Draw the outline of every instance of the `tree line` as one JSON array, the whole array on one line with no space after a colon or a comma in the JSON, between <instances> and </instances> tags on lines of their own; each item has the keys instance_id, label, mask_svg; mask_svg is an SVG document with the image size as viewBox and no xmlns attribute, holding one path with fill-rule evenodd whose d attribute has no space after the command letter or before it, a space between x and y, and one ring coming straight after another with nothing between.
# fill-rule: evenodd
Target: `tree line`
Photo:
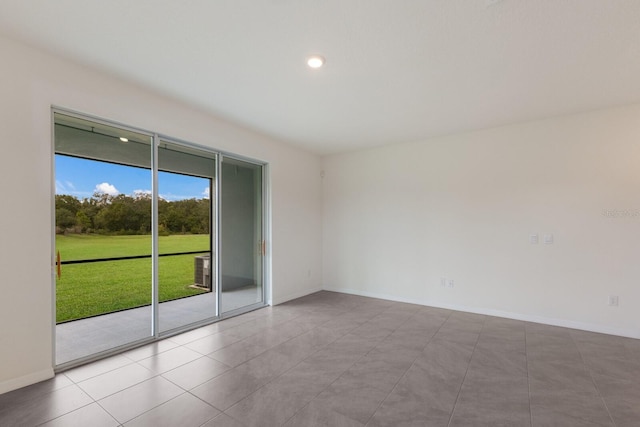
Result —
<instances>
[{"instance_id":1,"label":"tree line","mask_svg":"<svg viewBox=\"0 0 640 427\"><path fill-rule=\"evenodd\" d=\"M121 194L116 196L98 193L89 198L79 199L71 195L55 195L56 225L57 234L72 233L89 233L122 235L149 234L151 230L151 196L147 194L138 194L131 196ZM208 199L197 199L194 198L176 201L158 200L159 235L180 234L205 234L209 233L210 216Z\"/></svg>"}]
</instances>

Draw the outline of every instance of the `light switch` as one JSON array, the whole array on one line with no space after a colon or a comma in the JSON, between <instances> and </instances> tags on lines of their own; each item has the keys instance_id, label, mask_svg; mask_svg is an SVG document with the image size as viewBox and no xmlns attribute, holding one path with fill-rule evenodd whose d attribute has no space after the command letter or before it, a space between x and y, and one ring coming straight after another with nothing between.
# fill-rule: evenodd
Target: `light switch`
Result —
<instances>
[{"instance_id":1,"label":"light switch","mask_svg":"<svg viewBox=\"0 0 640 427\"><path fill-rule=\"evenodd\" d=\"M554 238L553 234L545 234L544 237L544 243L547 244L553 244L554 242Z\"/></svg>"},{"instance_id":2,"label":"light switch","mask_svg":"<svg viewBox=\"0 0 640 427\"><path fill-rule=\"evenodd\" d=\"M539 242L539 237L537 233L532 233L534 234L530 234L529 239L530 240L530 244L538 244Z\"/></svg>"}]
</instances>

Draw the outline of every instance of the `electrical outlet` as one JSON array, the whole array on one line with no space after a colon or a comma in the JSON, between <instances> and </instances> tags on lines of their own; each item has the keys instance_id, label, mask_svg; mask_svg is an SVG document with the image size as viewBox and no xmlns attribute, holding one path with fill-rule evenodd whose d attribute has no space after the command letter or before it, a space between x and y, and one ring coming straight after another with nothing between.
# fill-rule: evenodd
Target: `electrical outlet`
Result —
<instances>
[{"instance_id":1,"label":"electrical outlet","mask_svg":"<svg viewBox=\"0 0 640 427\"><path fill-rule=\"evenodd\" d=\"M609 295L608 301L608 305L611 306L615 306L615 307L619 306L619 297L616 295Z\"/></svg>"},{"instance_id":2,"label":"electrical outlet","mask_svg":"<svg viewBox=\"0 0 640 427\"><path fill-rule=\"evenodd\" d=\"M454 286L454 280L452 279L448 279L447 283L447 287L449 288L453 288Z\"/></svg>"}]
</instances>

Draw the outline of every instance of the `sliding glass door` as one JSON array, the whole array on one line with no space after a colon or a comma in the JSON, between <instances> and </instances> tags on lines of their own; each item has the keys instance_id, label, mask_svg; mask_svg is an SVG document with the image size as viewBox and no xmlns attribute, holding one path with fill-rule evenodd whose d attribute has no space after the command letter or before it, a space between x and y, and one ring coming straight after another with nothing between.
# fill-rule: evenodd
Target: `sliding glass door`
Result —
<instances>
[{"instance_id":1,"label":"sliding glass door","mask_svg":"<svg viewBox=\"0 0 640 427\"><path fill-rule=\"evenodd\" d=\"M221 249L221 313L228 313L241 308L263 303L264 299L263 278L263 259L266 247L263 235L263 166L224 155L221 168Z\"/></svg>"},{"instance_id":2,"label":"sliding glass door","mask_svg":"<svg viewBox=\"0 0 640 427\"><path fill-rule=\"evenodd\" d=\"M55 162L55 225L56 365L65 367L157 339L264 305L264 282L263 165L221 154L203 147L63 111L53 113Z\"/></svg>"},{"instance_id":3,"label":"sliding glass door","mask_svg":"<svg viewBox=\"0 0 640 427\"><path fill-rule=\"evenodd\" d=\"M55 114L55 236L57 265L56 272L56 364L62 364L144 339L152 336L152 205L151 200L152 174L151 165L153 136L63 114Z\"/></svg>"},{"instance_id":4,"label":"sliding glass door","mask_svg":"<svg viewBox=\"0 0 640 427\"><path fill-rule=\"evenodd\" d=\"M158 265L159 313L158 324L160 334L217 316L216 289L216 256L213 250L215 239L215 183L216 155L211 153L164 140L160 140L157 154L158 162Z\"/></svg>"}]
</instances>

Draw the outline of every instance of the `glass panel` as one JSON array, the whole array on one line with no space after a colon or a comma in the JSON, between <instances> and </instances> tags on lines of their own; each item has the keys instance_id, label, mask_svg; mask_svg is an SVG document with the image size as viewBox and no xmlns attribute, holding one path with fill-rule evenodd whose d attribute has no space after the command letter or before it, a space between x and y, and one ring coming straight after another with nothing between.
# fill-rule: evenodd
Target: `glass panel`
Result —
<instances>
[{"instance_id":1,"label":"glass panel","mask_svg":"<svg viewBox=\"0 0 640 427\"><path fill-rule=\"evenodd\" d=\"M157 205L154 200L152 164L154 138L150 135L57 112L54 116L56 190L55 198L57 267L56 290L56 365L77 363L95 354L152 338L155 330L160 334L194 325L227 313L263 303L263 167L259 165L227 157L221 164L223 179L217 185L216 154L170 141L159 141L157 149ZM155 306L153 283L157 283L158 302ZM221 206L222 214L217 223L216 206ZM156 236L158 241L158 253L152 253ZM158 277L152 277L155 268L157 259ZM218 240L216 224L223 232ZM157 214L158 228L152 228Z\"/></svg>"},{"instance_id":2,"label":"glass panel","mask_svg":"<svg viewBox=\"0 0 640 427\"><path fill-rule=\"evenodd\" d=\"M56 249L58 260L56 283L56 364L61 364L147 338L151 336L151 248L151 136L56 113L54 117L56 189L55 201L56 227Z\"/></svg>"},{"instance_id":3,"label":"glass panel","mask_svg":"<svg viewBox=\"0 0 640 427\"><path fill-rule=\"evenodd\" d=\"M224 157L221 174L221 250L221 313L263 302L263 236L262 213L262 166L230 158Z\"/></svg>"},{"instance_id":4,"label":"glass panel","mask_svg":"<svg viewBox=\"0 0 640 427\"><path fill-rule=\"evenodd\" d=\"M158 150L158 195L158 236L159 258L158 265L159 303L159 332L165 332L217 316L216 315L216 263L215 254L212 250L213 234L214 203L215 155L166 141L161 141Z\"/></svg>"}]
</instances>

